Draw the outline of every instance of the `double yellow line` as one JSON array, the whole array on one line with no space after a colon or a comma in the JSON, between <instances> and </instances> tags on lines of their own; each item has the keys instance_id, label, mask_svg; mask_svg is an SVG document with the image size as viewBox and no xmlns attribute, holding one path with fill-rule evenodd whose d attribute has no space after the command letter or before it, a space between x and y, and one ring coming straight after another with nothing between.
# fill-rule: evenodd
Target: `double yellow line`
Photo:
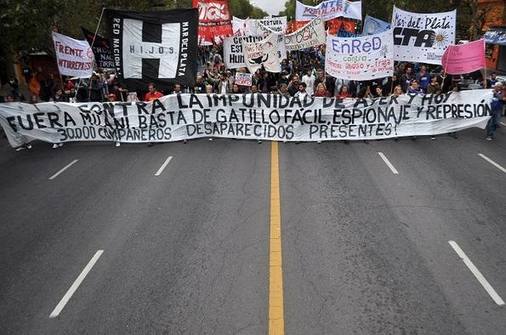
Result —
<instances>
[{"instance_id":1,"label":"double yellow line","mask_svg":"<svg viewBox=\"0 0 506 335\"><path fill-rule=\"evenodd\" d=\"M269 335L284 335L284 315L283 292L282 254L281 227L280 193L279 170L279 151L277 142L272 142L271 149L271 179L270 202L270 223L269 256Z\"/></svg>"}]
</instances>

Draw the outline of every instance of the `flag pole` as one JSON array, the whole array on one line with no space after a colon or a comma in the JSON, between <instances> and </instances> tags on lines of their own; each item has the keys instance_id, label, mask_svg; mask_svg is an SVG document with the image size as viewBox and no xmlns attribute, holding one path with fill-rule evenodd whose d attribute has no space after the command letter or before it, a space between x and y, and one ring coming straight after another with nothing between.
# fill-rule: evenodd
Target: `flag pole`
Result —
<instances>
[{"instance_id":1,"label":"flag pole","mask_svg":"<svg viewBox=\"0 0 506 335\"><path fill-rule=\"evenodd\" d=\"M102 7L101 13L93 36L92 42L90 47L93 48L96 38L96 37L98 33L105 9L105 7ZM91 86L92 82L91 77L89 82L88 89L88 100L92 99L91 98ZM96 61L95 62L96 64ZM76 93L77 95L77 92Z\"/></svg>"},{"instance_id":2,"label":"flag pole","mask_svg":"<svg viewBox=\"0 0 506 335\"><path fill-rule=\"evenodd\" d=\"M447 76L446 71L446 70L447 69L443 68L443 75L441 76L443 80L442 79L441 89L441 93L443 92L444 84L445 84L446 74Z\"/></svg>"}]
</instances>

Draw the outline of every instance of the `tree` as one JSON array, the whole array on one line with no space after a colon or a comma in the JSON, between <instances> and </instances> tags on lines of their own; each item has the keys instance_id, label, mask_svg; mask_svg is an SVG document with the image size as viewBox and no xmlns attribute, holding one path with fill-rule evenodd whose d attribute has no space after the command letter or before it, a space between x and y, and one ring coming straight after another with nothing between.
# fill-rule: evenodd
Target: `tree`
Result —
<instances>
[{"instance_id":1,"label":"tree","mask_svg":"<svg viewBox=\"0 0 506 335\"><path fill-rule=\"evenodd\" d=\"M475 40L481 35L482 31L483 23L487 8L479 7L479 0L451 0L447 1L435 0L425 0L421 1L405 0L383 0L379 1L365 0L362 3L364 17L367 14L389 22L390 21L394 5L405 10L416 12L436 12L447 11L457 9L457 26L456 30L458 39L464 39ZM288 0L285 4L285 9L279 14L293 18L295 14L296 0ZM315 5L321 3L323 0L303 0L302 2L308 5Z\"/></svg>"}]
</instances>

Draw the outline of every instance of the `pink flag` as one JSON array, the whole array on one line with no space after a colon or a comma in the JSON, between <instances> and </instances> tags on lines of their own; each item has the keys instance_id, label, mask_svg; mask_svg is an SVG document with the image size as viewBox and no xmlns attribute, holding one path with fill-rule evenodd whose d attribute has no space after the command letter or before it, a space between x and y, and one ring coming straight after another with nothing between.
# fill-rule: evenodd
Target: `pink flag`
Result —
<instances>
[{"instance_id":1,"label":"pink flag","mask_svg":"<svg viewBox=\"0 0 506 335\"><path fill-rule=\"evenodd\" d=\"M442 57L442 64L447 74L457 75L470 73L481 69L486 66L485 55L485 41L482 39L461 45L452 45L447 48Z\"/></svg>"}]
</instances>

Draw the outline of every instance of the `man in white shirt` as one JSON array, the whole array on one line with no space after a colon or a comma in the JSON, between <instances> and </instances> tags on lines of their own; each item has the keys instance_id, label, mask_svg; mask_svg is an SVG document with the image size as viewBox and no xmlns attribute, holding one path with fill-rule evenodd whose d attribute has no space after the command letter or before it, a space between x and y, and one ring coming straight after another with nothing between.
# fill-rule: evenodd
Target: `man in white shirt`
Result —
<instances>
[{"instance_id":1,"label":"man in white shirt","mask_svg":"<svg viewBox=\"0 0 506 335\"><path fill-rule=\"evenodd\" d=\"M316 78L312 70L308 70L303 76L302 78L302 82L306 84L306 91L308 95L313 96L314 92L314 86Z\"/></svg>"},{"instance_id":2,"label":"man in white shirt","mask_svg":"<svg viewBox=\"0 0 506 335\"><path fill-rule=\"evenodd\" d=\"M300 83L298 87L298 91L295 93L294 97L296 97L300 99L298 100L302 100L308 95L306 85L305 83Z\"/></svg>"}]
</instances>

